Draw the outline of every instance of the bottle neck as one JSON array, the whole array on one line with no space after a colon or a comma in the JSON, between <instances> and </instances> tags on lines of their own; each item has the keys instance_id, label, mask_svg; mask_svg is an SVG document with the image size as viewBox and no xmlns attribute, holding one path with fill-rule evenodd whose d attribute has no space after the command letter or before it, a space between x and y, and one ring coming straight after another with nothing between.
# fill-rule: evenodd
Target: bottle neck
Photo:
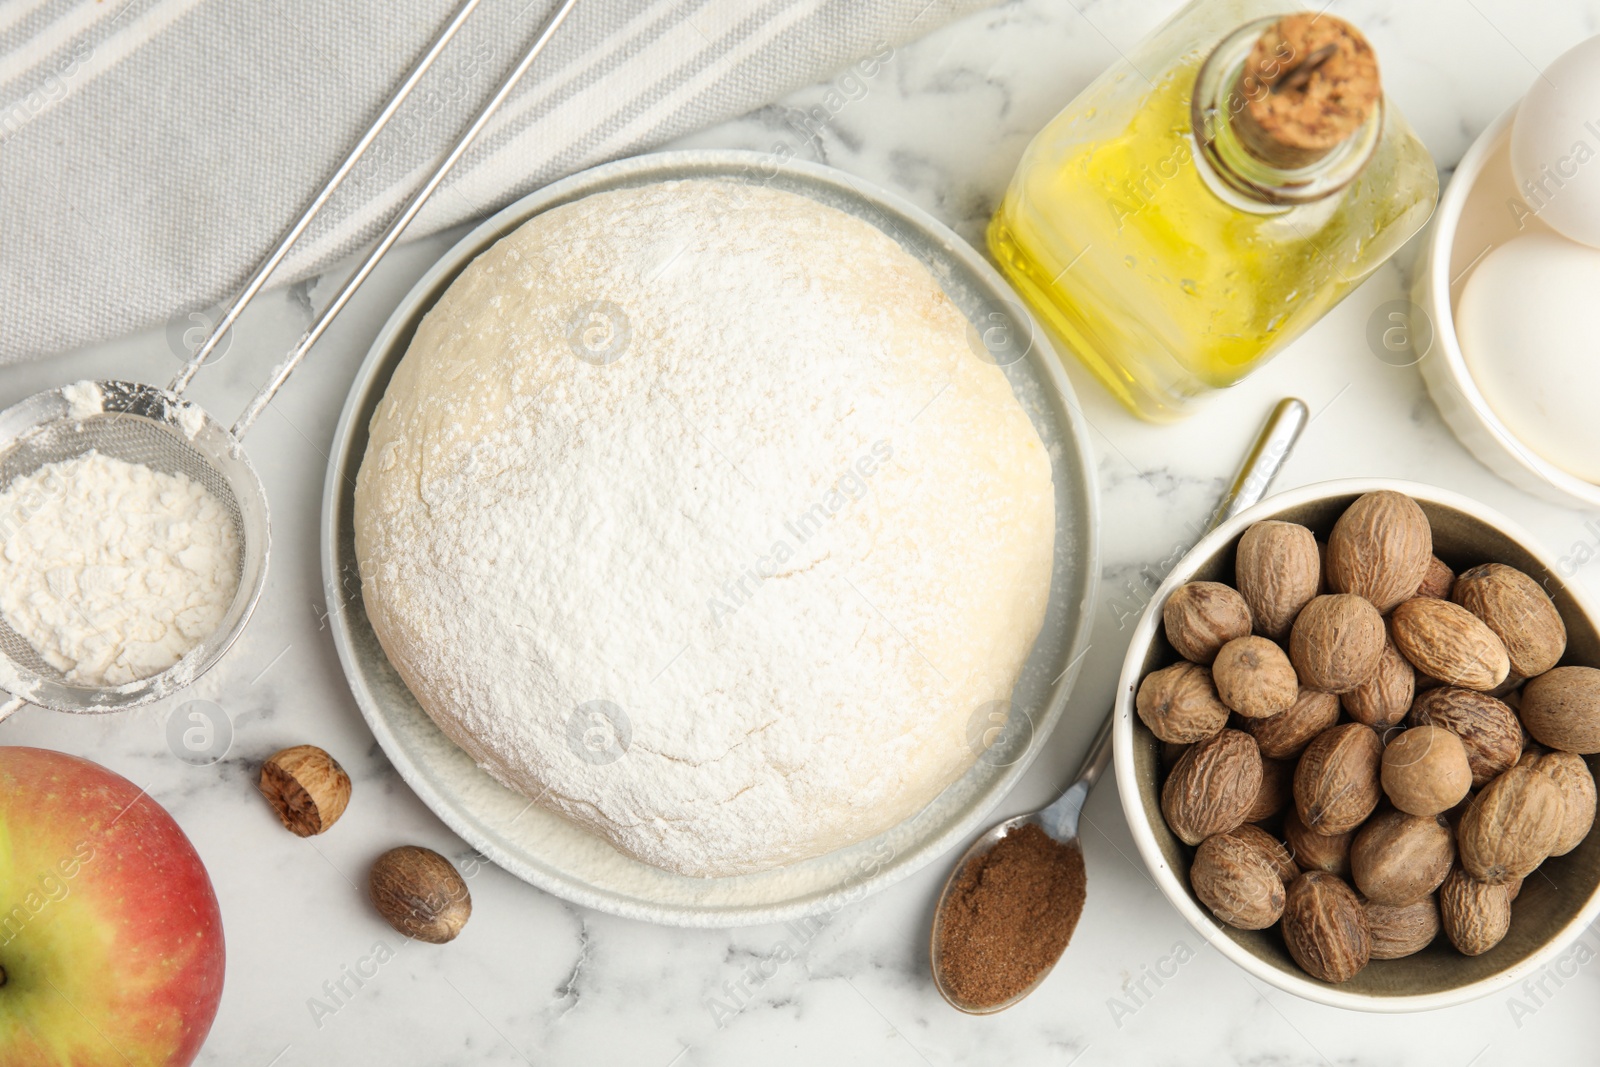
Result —
<instances>
[{"instance_id":1,"label":"bottle neck","mask_svg":"<svg viewBox=\"0 0 1600 1067\"><path fill-rule=\"evenodd\" d=\"M1272 92L1257 79L1245 79L1244 66L1257 39L1274 20L1269 18L1243 25L1217 45L1198 72L1191 99L1192 124L1200 172L1215 194L1245 211L1264 212L1322 200L1347 186L1371 160L1381 137L1383 114L1381 98L1366 121L1348 138L1314 159L1291 156L1271 161L1249 147L1242 131L1249 94Z\"/></svg>"}]
</instances>

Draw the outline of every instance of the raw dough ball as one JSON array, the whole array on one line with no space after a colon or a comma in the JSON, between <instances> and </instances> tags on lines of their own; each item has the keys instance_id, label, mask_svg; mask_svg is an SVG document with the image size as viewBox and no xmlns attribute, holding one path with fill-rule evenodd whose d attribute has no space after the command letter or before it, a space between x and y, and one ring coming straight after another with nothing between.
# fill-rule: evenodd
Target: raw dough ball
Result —
<instances>
[{"instance_id":1,"label":"raw dough ball","mask_svg":"<svg viewBox=\"0 0 1600 1067\"><path fill-rule=\"evenodd\" d=\"M496 778L654 866L702 877L752 872L812 857L880 833L916 813L974 763L1042 625L1051 578L1055 520L1049 456L1001 370L973 354L966 321L922 265L871 224L792 193L730 182L690 180L601 193L542 213L471 263L422 322L375 415L355 494L355 526L366 610L388 656L434 722Z\"/></svg>"}]
</instances>

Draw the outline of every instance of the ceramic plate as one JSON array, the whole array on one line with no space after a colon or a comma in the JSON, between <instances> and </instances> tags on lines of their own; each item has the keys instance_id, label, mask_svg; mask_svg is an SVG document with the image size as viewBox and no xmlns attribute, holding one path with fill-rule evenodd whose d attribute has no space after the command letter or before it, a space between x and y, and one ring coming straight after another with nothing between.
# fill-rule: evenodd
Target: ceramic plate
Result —
<instances>
[{"instance_id":1,"label":"ceramic plate","mask_svg":"<svg viewBox=\"0 0 1600 1067\"><path fill-rule=\"evenodd\" d=\"M467 842L513 874L568 901L626 917L684 926L738 926L777 922L838 909L911 874L963 840L1017 781L1061 718L1086 643L1097 575L1096 504L1093 458L1074 396L1053 351L1006 283L957 235L909 202L835 169L797 162L780 166L757 152L668 152L609 163L555 183L513 204L472 231L416 284L383 327L357 376L339 421L325 488L322 539L324 573L338 653L362 713L390 760L423 801ZM777 871L702 880L673 874L625 857L602 840L498 784L438 730L391 667L365 615L354 549L353 491L371 416L421 319L466 265L505 234L543 211L597 192L683 178L710 178L772 185L859 216L881 229L927 266L970 322L974 352L1002 366L1051 455L1058 521L1052 590L1043 630L1012 696L1019 713L1008 724L974 723L974 744L983 752L974 767L913 818L870 840Z\"/></svg>"}]
</instances>

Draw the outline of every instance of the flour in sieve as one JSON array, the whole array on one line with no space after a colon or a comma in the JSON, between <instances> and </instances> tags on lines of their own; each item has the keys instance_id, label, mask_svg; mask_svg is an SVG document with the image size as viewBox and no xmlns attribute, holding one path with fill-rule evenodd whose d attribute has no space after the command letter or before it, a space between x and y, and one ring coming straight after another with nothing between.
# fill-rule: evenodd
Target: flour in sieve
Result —
<instances>
[{"instance_id":1,"label":"flour in sieve","mask_svg":"<svg viewBox=\"0 0 1600 1067\"><path fill-rule=\"evenodd\" d=\"M239 548L232 522L222 505L195 480L91 452L74 459L51 464L13 482L0 496L0 606L5 621L72 683L117 686L162 672L217 629L237 589Z\"/></svg>"}]
</instances>

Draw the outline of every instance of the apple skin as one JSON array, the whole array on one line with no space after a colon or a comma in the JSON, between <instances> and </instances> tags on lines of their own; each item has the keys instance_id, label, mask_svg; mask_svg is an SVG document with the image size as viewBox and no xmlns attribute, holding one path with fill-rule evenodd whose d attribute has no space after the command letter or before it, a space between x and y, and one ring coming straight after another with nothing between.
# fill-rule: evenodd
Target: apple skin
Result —
<instances>
[{"instance_id":1,"label":"apple skin","mask_svg":"<svg viewBox=\"0 0 1600 1067\"><path fill-rule=\"evenodd\" d=\"M0 1064L12 1067L186 1067L195 1059L215 1017L223 987L225 954L220 911L210 879L192 844L164 809L130 781L86 759L37 748L0 746L0 970Z\"/></svg>"}]
</instances>

